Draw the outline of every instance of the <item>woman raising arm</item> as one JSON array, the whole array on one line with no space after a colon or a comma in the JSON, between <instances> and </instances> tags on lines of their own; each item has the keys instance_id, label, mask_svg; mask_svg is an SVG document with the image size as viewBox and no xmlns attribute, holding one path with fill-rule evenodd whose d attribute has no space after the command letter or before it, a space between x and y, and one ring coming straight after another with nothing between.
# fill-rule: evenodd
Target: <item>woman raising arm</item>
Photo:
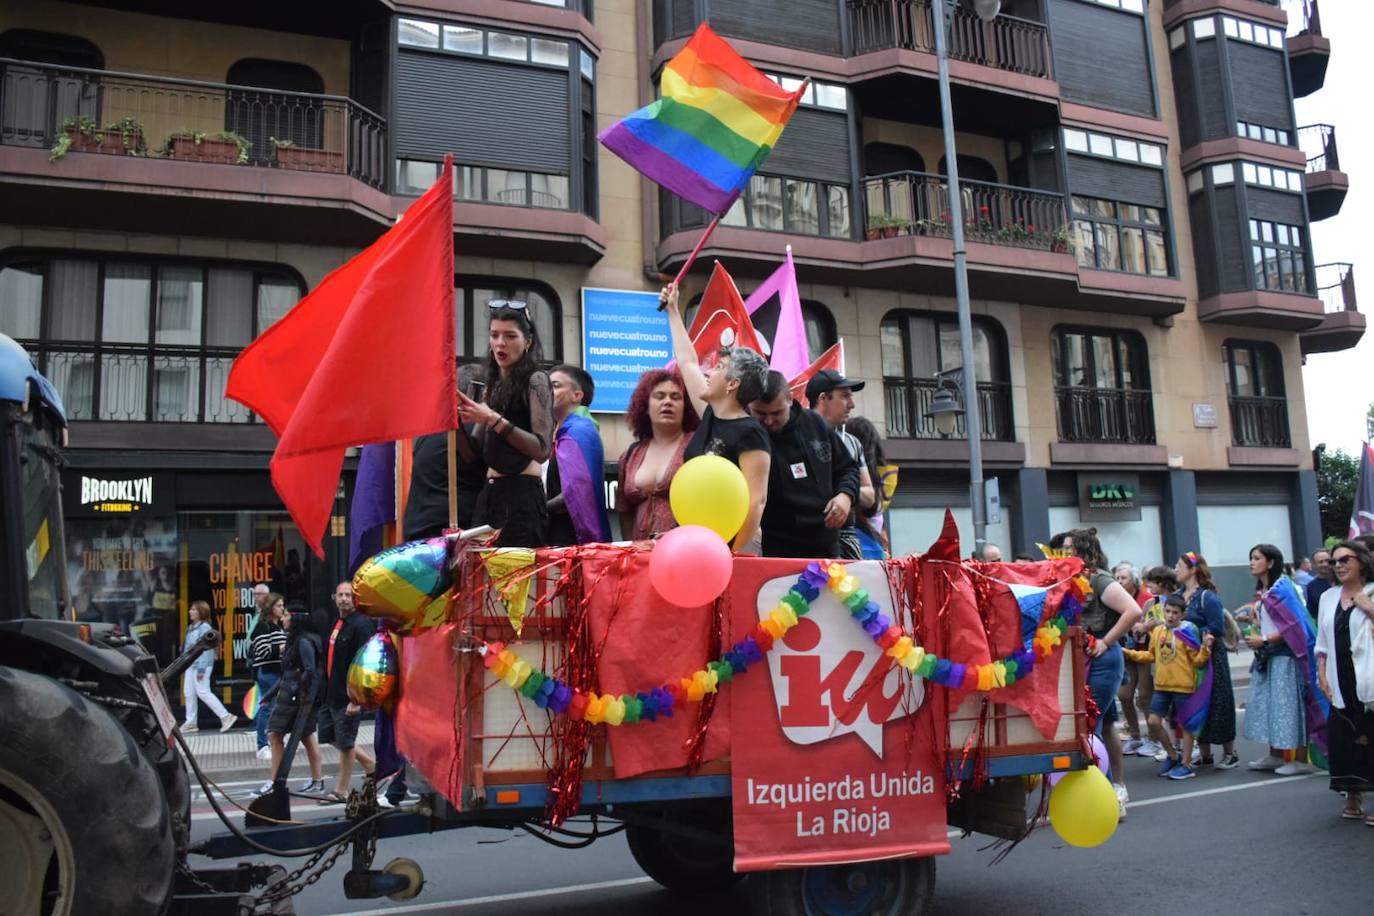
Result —
<instances>
[{"instance_id":1,"label":"woman raising arm","mask_svg":"<svg viewBox=\"0 0 1374 916\"><path fill-rule=\"evenodd\" d=\"M675 356L688 398L702 419L685 451L685 461L707 453L723 456L739 467L745 478L749 491L749 508L745 520L732 545L736 552L752 541L757 534L766 500L771 453L768 435L760 424L746 410L747 405L762 394L768 371L767 364L759 354L746 347L721 347L718 359L704 372L678 308L678 290L670 285L659 294L669 317Z\"/></svg>"}]
</instances>

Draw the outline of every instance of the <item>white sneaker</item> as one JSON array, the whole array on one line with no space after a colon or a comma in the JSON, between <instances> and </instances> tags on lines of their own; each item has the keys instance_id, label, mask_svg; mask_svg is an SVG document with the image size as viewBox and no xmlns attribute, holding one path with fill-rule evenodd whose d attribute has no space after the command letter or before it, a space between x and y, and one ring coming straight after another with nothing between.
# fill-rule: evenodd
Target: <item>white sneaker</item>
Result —
<instances>
[{"instance_id":1,"label":"white sneaker","mask_svg":"<svg viewBox=\"0 0 1374 916\"><path fill-rule=\"evenodd\" d=\"M384 794L377 796L377 803L380 808L389 809L396 807Z\"/></svg>"},{"instance_id":2,"label":"white sneaker","mask_svg":"<svg viewBox=\"0 0 1374 916\"><path fill-rule=\"evenodd\" d=\"M1247 764L1247 769L1258 771L1275 771L1280 767L1284 765L1284 761L1280 758L1273 755L1268 755L1257 760L1251 761Z\"/></svg>"},{"instance_id":3,"label":"white sneaker","mask_svg":"<svg viewBox=\"0 0 1374 916\"><path fill-rule=\"evenodd\" d=\"M258 749L256 753L257 760L271 760L271 750L270 746L265 746Z\"/></svg>"},{"instance_id":4,"label":"white sneaker","mask_svg":"<svg viewBox=\"0 0 1374 916\"><path fill-rule=\"evenodd\" d=\"M1159 743L1149 739L1144 739L1136 752L1137 756L1152 758L1156 755L1163 752L1163 748Z\"/></svg>"},{"instance_id":5,"label":"white sneaker","mask_svg":"<svg viewBox=\"0 0 1374 916\"><path fill-rule=\"evenodd\" d=\"M1123 822L1127 817L1128 812L1125 803L1119 803L1119 810L1118 823Z\"/></svg>"},{"instance_id":6,"label":"white sneaker","mask_svg":"<svg viewBox=\"0 0 1374 916\"><path fill-rule=\"evenodd\" d=\"M1201 751L1199 746L1195 745L1192 750L1190 762L1196 764L1201 758Z\"/></svg>"},{"instance_id":7,"label":"white sneaker","mask_svg":"<svg viewBox=\"0 0 1374 916\"><path fill-rule=\"evenodd\" d=\"M273 780L266 780L254 794L258 797L264 796L270 794L273 788Z\"/></svg>"},{"instance_id":8,"label":"white sneaker","mask_svg":"<svg viewBox=\"0 0 1374 916\"><path fill-rule=\"evenodd\" d=\"M1317 768L1307 762L1293 761L1282 765L1274 769L1275 775L1284 776L1306 775L1317 771Z\"/></svg>"},{"instance_id":9,"label":"white sneaker","mask_svg":"<svg viewBox=\"0 0 1374 916\"><path fill-rule=\"evenodd\" d=\"M191 722L187 722L180 725L180 731L184 734L194 733L199 731L198 724Z\"/></svg>"},{"instance_id":10,"label":"white sneaker","mask_svg":"<svg viewBox=\"0 0 1374 916\"><path fill-rule=\"evenodd\" d=\"M1130 738L1125 740L1122 746L1122 753L1125 755L1137 755L1144 742L1140 738Z\"/></svg>"},{"instance_id":11,"label":"white sneaker","mask_svg":"<svg viewBox=\"0 0 1374 916\"><path fill-rule=\"evenodd\" d=\"M1126 787L1120 783L1113 783L1114 792L1120 805L1123 807L1129 803L1129 795Z\"/></svg>"},{"instance_id":12,"label":"white sneaker","mask_svg":"<svg viewBox=\"0 0 1374 916\"><path fill-rule=\"evenodd\" d=\"M1155 761L1162 762L1170 757L1166 750L1162 747L1152 755Z\"/></svg>"},{"instance_id":13,"label":"white sneaker","mask_svg":"<svg viewBox=\"0 0 1374 916\"><path fill-rule=\"evenodd\" d=\"M236 724L237 718L234 714L225 712L227 713L220 719L220 733L226 732Z\"/></svg>"},{"instance_id":14,"label":"white sneaker","mask_svg":"<svg viewBox=\"0 0 1374 916\"><path fill-rule=\"evenodd\" d=\"M324 791L324 779L317 780L307 779L302 782L299 788L299 792L307 794L314 792L321 793Z\"/></svg>"}]
</instances>

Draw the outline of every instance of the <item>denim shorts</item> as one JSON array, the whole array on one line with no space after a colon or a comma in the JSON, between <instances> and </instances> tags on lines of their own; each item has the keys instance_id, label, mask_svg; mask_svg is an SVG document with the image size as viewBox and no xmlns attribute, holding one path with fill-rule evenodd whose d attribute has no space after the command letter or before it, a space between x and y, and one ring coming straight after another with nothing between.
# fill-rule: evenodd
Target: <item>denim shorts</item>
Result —
<instances>
[{"instance_id":1,"label":"denim shorts","mask_svg":"<svg viewBox=\"0 0 1374 916\"><path fill-rule=\"evenodd\" d=\"M1124 671L1124 655L1119 645L1111 645L1101 657L1089 659L1087 681L1092 697L1098 708L1100 716L1094 733L1101 737L1104 725L1116 722L1118 718L1116 703L1118 691L1122 683Z\"/></svg>"},{"instance_id":2,"label":"denim shorts","mask_svg":"<svg viewBox=\"0 0 1374 916\"><path fill-rule=\"evenodd\" d=\"M1172 718L1180 705L1191 696L1191 694L1159 690L1155 690L1151 699L1149 711L1151 715L1157 715L1163 718Z\"/></svg>"}]
</instances>

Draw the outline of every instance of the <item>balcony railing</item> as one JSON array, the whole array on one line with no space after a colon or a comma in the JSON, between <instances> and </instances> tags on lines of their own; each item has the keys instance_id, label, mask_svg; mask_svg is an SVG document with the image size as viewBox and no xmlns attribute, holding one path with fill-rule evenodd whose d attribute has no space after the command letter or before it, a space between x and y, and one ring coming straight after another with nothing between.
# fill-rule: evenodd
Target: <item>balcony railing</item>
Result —
<instances>
[{"instance_id":1,"label":"balcony railing","mask_svg":"<svg viewBox=\"0 0 1374 916\"><path fill-rule=\"evenodd\" d=\"M1291 443L1286 398L1280 397L1250 397L1230 396L1229 400L1234 446L1246 447L1291 448Z\"/></svg>"},{"instance_id":2,"label":"balcony railing","mask_svg":"<svg viewBox=\"0 0 1374 916\"><path fill-rule=\"evenodd\" d=\"M1315 266L1317 294L1324 304L1324 310L1327 314L1351 311L1358 311L1356 297L1352 263L1329 263Z\"/></svg>"},{"instance_id":3,"label":"balcony railing","mask_svg":"<svg viewBox=\"0 0 1374 916\"><path fill-rule=\"evenodd\" d=\"M1326 171L1340 171L1340 166L1334 126L1326 124L1317 124L1299 127L1296 132L1299 144L1307 158L1306 171L1310 173Z\"/></svg>"},{"instance_id":4,"label":"balcony railing","mask_svg":"<svg viewBox=\"0 0 1374 916\"><path fill-rule=\"evenodd\" d=\"M970 241L1046 250L1067 250L1065 199L1060 193L984 182L960 180L965 235ZM907 234L948 238L952 236L948 183L945 176L918 172L899 172L864 179L864 188L869 238Z\"/></svg>"},{"instance_id":5,"label":"balcony railing","mask_svg":"<svg viewBox=\"0 0 1374 916\"><path fill-rule=\"evenodd\" d=\"M1307 34L1321 36L1322 32L1318 0L1260 0L1283 8L1288 16L1287 34L1291 36Z\"/></svg>"},{"instance_id":6,"label":"balcony railing","mask_svg":"<svg viewBox=\"0 0 1374 916\"><path fill-rule=\"evenodd\" d=\"M223 398L230 368L239 350L232 348L198 348L134 345L48 343L36 340L22 342L60 394L69 420L231 423L254 423L255 417L242 405Z\"/></svg>"},{"instance_id":7,"label":"balcony railing","mask_svg":"<svg viewBox=\"0 0 1374 916\"><path fill-rule=\"evenodd\" d=\"M961 4L953 12L948 46L950 58L1037 77L1052 78L1053 74L1048 29L1044 23L1003 15L986 24ZM893 48L935 53L936 48L932 3L928 0L847 0L853 54Z\"/></svg>"},{"instance_id":8,"label":"balcony railing","mask_svg":"<svg viewBox=\"0 0 1374 916\"><path fill-rule=\"evenodd\" d=\"M346 97L298 93L90 69L66 67L0 58L0 145L54 148L67 137L68 151L175 158L310 171L345 173L376 188L385 180L386 123L381 117Z\"/></svg>"},{"instance_id":9,"label":"balcony railing","mask_svg":"<svg viewBox=\"0 0 1374 916\"><path fill-rule=\"evenodd\" d=\"M938 390L936 379L886 377L884 382L888 436L895 438L941 439L934 420L925 416ZM989 441L1012 441L1014 437L1010 384L995 382L979 382L978 387L978 407L982 424L981 439ZM966 436L964 419L961 414L957 419L953 437L960 438Z\"/></svg>"},{"instance_id":10,"label":"balcony railing","mask_svg":"<svg viewBox=\"0 0 1374 916\"><path fill-rule=\"evenodd\" d=\"M1059 439L1064 442L1131 444L1155 444L1155 430L1151 392L1146 390L1108 389L1072 386L1056 386Z\"/></svg>"}]
</instances>

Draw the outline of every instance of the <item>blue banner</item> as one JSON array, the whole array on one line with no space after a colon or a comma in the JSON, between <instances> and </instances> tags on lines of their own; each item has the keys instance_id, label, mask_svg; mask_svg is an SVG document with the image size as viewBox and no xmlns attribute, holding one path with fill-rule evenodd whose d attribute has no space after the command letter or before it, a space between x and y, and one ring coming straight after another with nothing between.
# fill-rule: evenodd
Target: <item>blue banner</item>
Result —
<instances>
[{"instance_id":1,"label":"blue banner","mask_svg":"<svg viewBox=\"0 0 1374 916\"><path fill-rule=\"evenodd\" d=\"M582 288L582 313L583 367L592 377L596 387L593 412L626 412L630 399L643 371L664 367L673 355L667 315L658 311L659 295L653 292Z\"/></svg>"}]
</instances>

